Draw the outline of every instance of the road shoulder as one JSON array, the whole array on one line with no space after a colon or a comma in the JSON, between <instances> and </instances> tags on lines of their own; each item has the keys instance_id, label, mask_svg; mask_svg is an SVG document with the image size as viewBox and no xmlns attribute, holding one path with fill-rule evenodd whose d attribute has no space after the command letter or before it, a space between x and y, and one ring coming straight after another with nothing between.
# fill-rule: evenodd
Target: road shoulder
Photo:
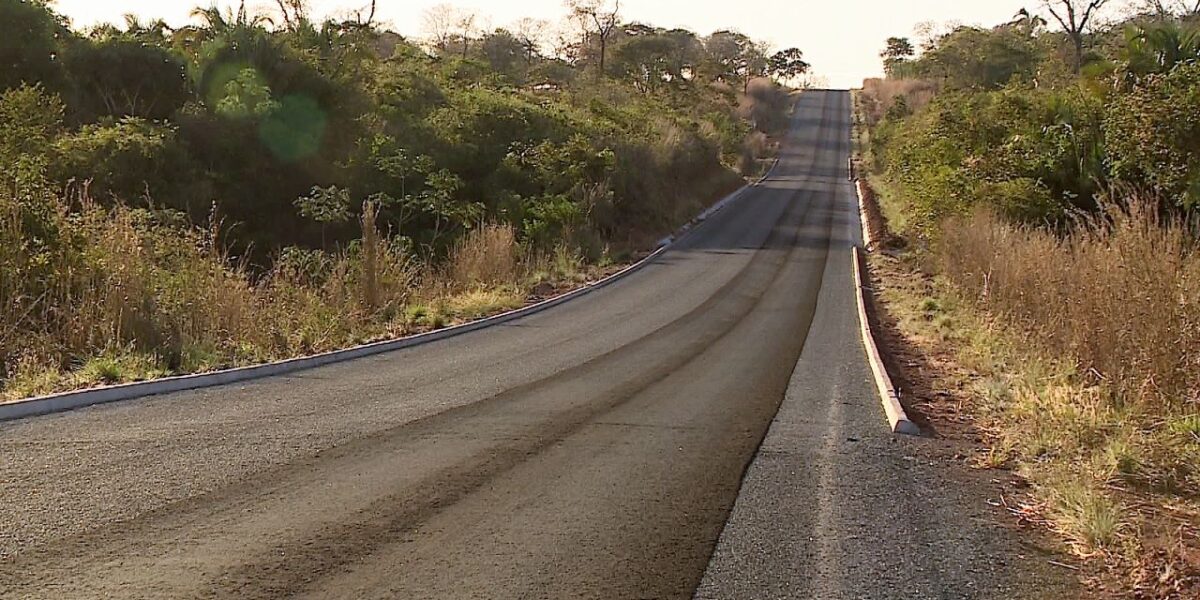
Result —
<instances>
[{"instance_id":1,"label":"road shoulder","mask_svg":"<svg viewBox=\"0 0 1200 600\"><path fill-rule=\"evenodd\" d=\"M1059 558L1035 537L1018 530L1004 505L1004 476L967 467L959 438L942 436L941 414L925 421L937 435L915 438L889 433L858 338L843 335L854 327L849 286L827 285L822 291L809 340L795 369L787 395L744 479L739 495L695 598L1056 598L1077 596L1072 570L1054 565ZM845 257L832 251L827 270L840 269ZM849 281L826 273L826 282ZM820 367L837 363L836 370Z\"/></svg>"}]
</instances>

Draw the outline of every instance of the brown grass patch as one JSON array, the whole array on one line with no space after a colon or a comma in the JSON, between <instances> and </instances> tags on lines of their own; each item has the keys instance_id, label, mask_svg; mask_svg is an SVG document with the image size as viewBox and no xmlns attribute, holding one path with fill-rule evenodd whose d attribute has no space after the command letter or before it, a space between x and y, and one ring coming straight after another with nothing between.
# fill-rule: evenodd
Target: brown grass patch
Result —
<instances>
[{"instance_id":1,"label":"brown grass patch","mask_svg":"<svg viewBox=\"0 0 1200 600\"><path fill-rule=\"evenodd\" d=\"M482 285L510 284L516 282L521 276L522 270L520 258L521 252L516 237L516 230L509 224L485 224L468 232L455 246L451 254L447 269L450 280L455 284L464 288Z\"/></svg>"},{"instance_id":2,"label":"brown grass patch","mask_svg":"<svg viewBox=\"0 0 1200 600\"><path fill-rule=\"evenodd\" d=\"M939 87L936 82L917 79L870 78L865 80L859 94L860 108L870 128L878 124L892 107L901 100L914 112L928 104L938 92Z\"/></svg>"},{"instance_id":3,"label":"brown grass patch","mask_svg":"<svg viewBox=\"0 0 1200 600\"><path fill-rule=\"evenodd\" d=\"M1084 573L1094 590L1108 597L1193 598L1200 592L1200 424L1196 392L1200 374L1195 368L1200 303L1193 238L1186 228L1135 208L1080 224L1075 233L1061 237L1042 230L1012 226L987 213L947 223L935 258L913 255L908 270L882 271L881 295L903 338L917 346L938 365L915 376L932 378L948 398L908 398L922 409L953 417L956 430L983 443L973 462L980 467L1014 466L1029 483L1029 499L1015 502L1019 518L1054 530L1088 566ZM936 265L937 279L916 268L917 263ZM931 363L911 360L899 365L903 372ZM875 267L889 259L874 257Z\"/></svg>"}]
</instances>

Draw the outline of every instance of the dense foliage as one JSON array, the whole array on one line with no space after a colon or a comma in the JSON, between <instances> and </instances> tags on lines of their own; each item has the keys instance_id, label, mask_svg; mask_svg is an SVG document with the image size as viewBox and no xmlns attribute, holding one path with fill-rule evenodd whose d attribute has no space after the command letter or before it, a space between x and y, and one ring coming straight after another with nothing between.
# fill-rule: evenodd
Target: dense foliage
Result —
<instances>
[{"instance_id":1,"label":"dense foliage","mask_svg":"<svg viewBox=\"0 0 1200 600\"><path fill-rule=\"evenodd\" d=\"M380 226L437 254L471 225L485 220L511 222L524 238L555 243L564 231L607 240L620 233L660 231L714 187L727 186L753 128L744 117L757 98L778 111L781 91L768 85L751 91L752 79L773 70L786 77L808 68L795 49L772 62L752 40L730 31L703 38L687 31L628 24L610 36L605 77L592 77L590 38L585 36L560 56L543 56L541 48L504 29L434 44L430 51L362 21L314 21L289 13L281 29L244 10L197 9L197 25L178 29L130 18L123 28L104 26L79 36L41 0L0 1L4 69L0 89L29 98L23 110L39 112L49 144L37 145L49 183L88 182L91 194L103 201L179 211L195 223L204 223L214 211L232 229L229 240L256 249L256 262L285 246L329 247L349 241L358 231L352 224L367 198L381 206ZM784 125L772 114L756 121L763 131Z\"/></svg>"},{"instance_id":2,"label":"dense foliage","mask_svg":"<svg viewBox=\"0 0 1200 600\"><path fill-rule=\"evenodd\" d=\"M425 46L374 26L370 17L316 23L295 3L279 3L286 12L271 19L244 10L196 9L190 26L176 28L128 17L124 24L77 32L43 0L0 0L0 398L97 383L92 364L109 365L102 382L286 357L433 326L521 303L528 291L561 284L590 268L644 247L765 166L771 135L785 127L790 91L767 78L792 79L808 70L798 49L767 56L762 45L731 30L707 35L620 22L612 12L602 45L590 29L551 44L538 40L536 22L490 32L433 27ZM598 10L598 3L569 3L572 11Z\"/></svg>"},{"instance_id":3,"label":"dense foliage","mask_svg":"<svg viewBox=\"0 0 1200 600\"><path fill-rule=\"evenodd\" d=\"M890 280L913 291L888 297L911 341L951 352L959 372L938 381L935 390L965 385L959 410L968 412L988 446L982 465L1016 465L1036 500L1028 505L1089 562L1084 570L1089 583L1116 596L1143 598L1200 598L1200 369L1195 350L1200 342L1200 53L1200 3L1153 2L1151 12L1075 35L1046 29L1046 22L1027 14L992 29L962 27L932 40L919 56L907 39L890 38L882 55L889 78L865 81L860 103L870 179L881 188L884 210L911 245L899 253L920 266ZM1108 4L1094 0L1051 0L1048 5L1086 9Z\"/></svg>"},{"instance_id":4,"label":"dense foliage","mask_svg":"<svg viewBox=\"0 0 1200 600\"><path fill-rule=\"evenodd\" d=\"M1022 222L1063 223L1072 213L1097 209L1096 195L1115 189L1159 200L1167 211L1188 213L1200 206L1200 163L1196 160L1200 117L1200 23L1189 19L1141 16L1092 34L1080 76L1070 70L1070 42L1063 33L1046 30L1044 21L1026 15L991 29L961 27L931 42L919 58L913 58L904 38L892 39L883 55L893 79L867 82L863 100L870 105L872 165L909 205L912 224L932 233L943 216L966 213L979 202L995 206L1007 215ZM923 91L937 87L937 95L916 97L908 91Z\"/></svg>"}]
</instances>

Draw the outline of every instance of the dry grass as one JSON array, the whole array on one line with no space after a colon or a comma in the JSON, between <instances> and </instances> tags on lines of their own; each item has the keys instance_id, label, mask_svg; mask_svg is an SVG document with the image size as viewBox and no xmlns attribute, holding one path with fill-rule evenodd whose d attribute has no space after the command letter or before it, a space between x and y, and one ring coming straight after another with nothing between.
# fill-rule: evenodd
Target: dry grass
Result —
<instances>
[{"instance_id":1,"label":"dry grass","mask_svg":"<svg viewBox=\"0 0 1200 600\"><path fill-rule=\"evenodd\" d=\"M478 289L451 296L444 301L445 313L453 319L460 321L470 320L518 308L524 304L527 294L523 290L511 285L507 285L498 287L485 289Z\"/></svg>"},{"instance_id":2,"label":"dry grass","mask_svg":"<svg viewBox=\"0 0 1200 600\"><path fill-rule=\"evenodd\" d=\"M858 94L860 109L869 127L873 127L880 122L890 109L902 98L910 110L916 111L928 104L938 92L938 85L933 81L914 79L871 78L864 80L862 89Z\"/></svg>"},{"instance_id":3,"label":"dry grass","mask_svg":"<svg viewBox=\"0 0 1200 600\"><path fill-rule=\"evenodd\" d=\"M309 354L436 327L520 306L533 282L511 226L485 225L465 236L443 268L416 262L400 246L375 232L374 206L364 206L361 239L338 254L289 248L267 273L254 275L223 252L216 233L168 223L145 211L97 206L82 192L70 204L49 193L38 199L46 212L32 215L29 202L0 194L0 368L0 399L14 399L71 389L201 371ZM560 276L561 269L550 269L544 277Z\"/></svg>"},{"instance_id":4,"label":"dry grass","mask_svg":"<svg viewBox=\"0 0 1200 600\"><path fill-rule=\"evenodd\" d=\"M1072 234L1061 237L1047 231L1009 225L986 211L945 224L937 251L935 298L886 298L908 335L953 348L958 363L971 374L966 384L973 401L966 410L975 415L991 449L977 462L984 466L1014 464L1031 483L1045 519L1080 554L1102 565L1099 588L1150 598L1189 598L1200 589L1200 362L1200 255L1195 254L1195 236L1179 223L1161 222L1152 212L1137 208L1111 211L1104 217L1081 222Z\"/></svg>"},{"instance_id":5,"label":"dry grass","mask_svg":"<svg viewBox=\"0 0 1200 600\"><path fill-rule=\"evenodd\" d=\"M792 101L791 90L777 85L769 78L755 78L749 82L744 94L739 89L737 97L738 102L737 113L740 118L755 124L758 130L773 134L783 132L788 126L787 113Z\"/></svg>"},{"instance_id":6,"label":"dry grass","mask_svg":"<svg viewBox=\"0 0 1200 600\"><path fill-rule=\"evenodd\" d=\"M593 273L579 252L562 245L547 253L527 256L510 225L484 224L465 235L442 264L428 264L411 258L400 244L377 233L374 205L364 205L361 239L337 253L290 248L281 254L267 273L254 274L224 253L214 226L210 232L163 221L161 216L120 206L106 209L92 202L84 191L69 204L50 192L39 198L47 212L31 216L29 202L0 194L0 335L0 401L87 387L211 370L321 352L384 338L430 330L520 307L531 294L543 297L588 281ZM30 240L48 239L54 242L40 246Z\"/></svg>"},{"instance_id":7,"label":"dry grass","mask_svg":"<svg viewBox=\"0 0 1200 600\"><path fill-rule=\"evenodd\" d=\"M463 288L467 289L481 285L493 285L516 282L523 274L520 249L517 242L515 229L510 225L487 224L472 230L455 245L447 268L450 281Z\"/></svg>"},{"instance_id":8,"label":"dry grass","mask_svg":"<svg viewBox=\"0 0 1200 600\"><path fill-rule=\"evenodd\" d=\"M865 217L864 223L866 230L863 234L868 234L871 244L868 250L872 250L878 247L894 247L903 243L902 239L893 235L888 218L881 205L879 197L872 183L865 179L860 179L857 183L857 190L860 196L862 213Z\"/></svg>"},{"instance_id":9,"label":"dry grass","mask_svg":"<svg viewBox=\"0 0 1200 600\"><path fill-rule=\"evenodd\" d=\"M1106 385L1093 383L1077 370L1077 361L1048 353L1031 332L983 309L944 277L933 278L916 267L920 257L910 255L899 261L874 256L873 262L901 262L908 267L875 270L883 278L878 288L902 335L928 356L937 356L939 367L899 375L933 376L929 389L950 392L952 405L940 407L938 429L970 424L965 440L983 440L972 462L980 468L1015 468L1029 485L1030 499L1017 500L1019 520L1049 527L1085 561L1084 574L1101 597L1193 598L1200 589L1200 509L1194 489L1168 489L1152 484L1148 474L1183 467L1194 471L1200 437L1192 434L1200 418L1176 412L1164 413L1118 401Z\"/></svg>"},{"instance_id":10,"label":"dry grass","mask_svg":"<svg viewBox=\"0 0 1200 600\"><path fill-rule=\"evenodd\" d=\"M951 220L944 229L941 246L941 272L982 308L1029 329L1049 354L1074 358L1080 371L1113 391L1120 399L1156 410L1198 412L1200 403L1200 299L1200 259L1191 233L1178 223L1161 223L1150 208L1137 207L1130 209L1111 209L1106 216L1082 221L1066 239L1036 228L1014 227L983 211L966 220Z\"/></svg>"}]
</instances>

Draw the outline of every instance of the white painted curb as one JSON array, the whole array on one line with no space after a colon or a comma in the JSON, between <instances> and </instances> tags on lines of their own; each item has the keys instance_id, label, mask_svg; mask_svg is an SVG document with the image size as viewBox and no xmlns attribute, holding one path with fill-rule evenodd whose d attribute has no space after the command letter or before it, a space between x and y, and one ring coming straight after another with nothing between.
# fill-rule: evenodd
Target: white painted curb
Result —
<instances>
[{"instance_id":1,"label":"white painted curb","mask_svg":"<svg viewBox=\"0 0 1200 600\"><path fill-rule=\"evenodd\" d=\"M855 179L856 192L858 197L859 211L865 248L871 248L875 246L875 241L872 229L869 225L865 207L864 186L865 185L862 179Z\"/></svg>"},{"instance_id":2,"label":"white painted curb","mask_svg":"<svg viewBox=\"0 0 1200 600\"><path fill-rule=\"evenodd\" d=\"M0 404L0 421L5 421L60 412L88 406L174 392L222 385L294 372L411 347L451 337L517 319L548 309L606 286L644 267L656 259L697 225L732 203L748 189L759 185L768 178L778 164L778 159L766 175L753 184L738 189L707 209L672 235L658 242L655 252L614 274L562 295L494 316L430 332L343 349L310 356L224 370L66 392Z\"/></svg>"},{"instance_id":3,"label":"white painted curb","mask_svg":"<svg viewBox=\"0 0 1200 600\"><path fill-rule=\"evenodd\" d=\"M874 377L881 401L893 432L920 436L920 428L908 418L899 400L898 395L884 365L869 324L865 301L865 291L862 280L863 265L859 248L856 246L852 248L852 263L862 339Z\"/></svg>"}]
</instances>

